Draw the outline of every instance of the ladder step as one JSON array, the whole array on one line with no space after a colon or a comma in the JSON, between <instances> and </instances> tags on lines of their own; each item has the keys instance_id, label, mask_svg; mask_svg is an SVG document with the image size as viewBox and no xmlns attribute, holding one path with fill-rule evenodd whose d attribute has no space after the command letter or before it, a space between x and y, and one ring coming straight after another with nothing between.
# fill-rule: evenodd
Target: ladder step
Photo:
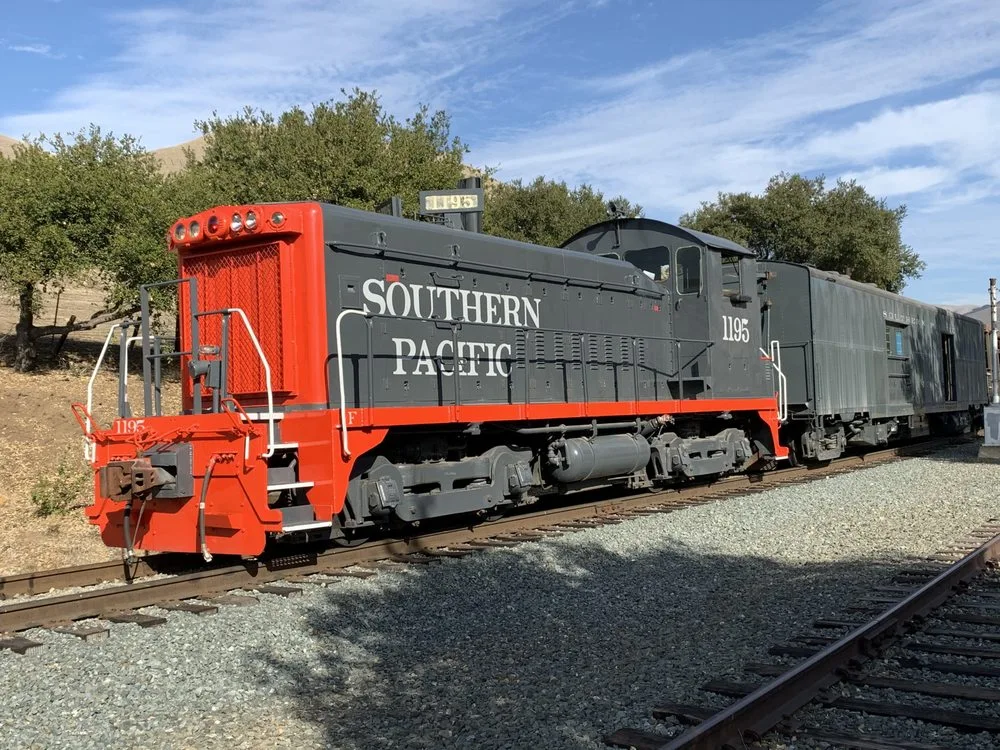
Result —
<instances>
[{"instance_id":1,"label":"ladder step","mask_svg":"<svg viewBox=\"0 0 1000 750\"><path fill-rule=\"evenodd\" d=\"M300 445L296 442L290 442L286 443L275 443L273 446L274 450L288 450L297 449Z\"/></svg>"},{"instance_id":2,"label":"ladder step","mask_svg":"<svg viewBox=\"0 0 1000 750\"><path fill-rule=\"evenodd\" d=\"M244 414L251 421L268 421L273 418L275 421L279 421L283 419L285 415L283 412L259 412L249 411Z\"/></svg>"},{"instance_id":3,"label":"ladder step","mask_svg":"<svg viewBox=\"0 0 1000 750\"><path fill-rule=\"evenodd\" d=\"M309 488L314 486L314 482L309 481L307 482L297 482L277 484L267 486L267 491L275 491L291 489Z\"/></svg>"},{"instance_id":4,"label":"ladder step","mask_svg":"<svg viewBox=\"0 0 1000 750\"><path fill-rule=\"evenodd\" d=\"M282 532L286 533L298 531L302 531L332 527L332 521L315 521L289 525L282 528Z\"/></svg>"}]
</instances>

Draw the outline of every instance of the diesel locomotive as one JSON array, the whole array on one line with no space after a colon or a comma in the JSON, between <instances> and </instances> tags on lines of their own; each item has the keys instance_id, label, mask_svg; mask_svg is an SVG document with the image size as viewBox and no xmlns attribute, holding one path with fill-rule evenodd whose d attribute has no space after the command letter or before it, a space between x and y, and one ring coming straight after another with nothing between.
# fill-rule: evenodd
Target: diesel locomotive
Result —
<instances>
[{"instance_id":1,"label":"diesel locomotive","mask_svg":"<svg viewBox=\"0 0 1000 750\"><path fill-rule=\"evenodd\" d=\"M873 444L930 429L963 429L986 400L981 328L975 321L803 267L759 263L751 251L728 240L655 220L614 215L553 249L479 234L481 188L421 193L421 210L435 222L403 218L397 201L383 214L312 202L216 207L174 223L168 240L180 263L177 280L140 288L141 316L111 327L101 360L116 336L121 366L117 415L101 424L91 401L75 405L95 475L95 500L85 511L108 545L133 549L256 556L271 539L357 541L379 528L405 529L443 516L486 517L554 495L610 484L635 489L770 468L782 460L824 460L853 443ZM177 287L180 342L170 348L153 329L149 299L159 285ZM180 414L165 414L161 402L163 361L179 358L184 403ZM129 396L127 362L132 345L141 350L141 406ZM862 324L857 296L878 298ZM826 283L850 292L828 294Z\"/></svg>"}]
</instances>

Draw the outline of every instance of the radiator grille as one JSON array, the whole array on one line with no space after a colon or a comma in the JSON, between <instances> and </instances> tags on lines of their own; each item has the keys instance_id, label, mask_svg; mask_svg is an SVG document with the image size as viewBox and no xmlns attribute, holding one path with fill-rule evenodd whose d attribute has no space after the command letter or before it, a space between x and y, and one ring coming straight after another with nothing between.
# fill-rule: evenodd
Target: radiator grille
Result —
<instances>
[{"instance_id":1,"label":"radiator grille","mask_svg":"<svg viewBox=\"0 0 1000 750\"><path fill-rule=\"evenodd\" d=\"M283 365L282 324L280 300L281 284L278 242L186 259L185 274L197 279L200 312L227 308L241 308L246 314L258 338L271 369L273 391L287 391ZM265 392L265 379L263 366L243 323L234 314L230 322L229 369L227 389L235 395ZM199 331L201 345L221 345L221 316L201 317ZM190 342L190 328L185 316L186 332Z\"/></svg>"}]
</instances>

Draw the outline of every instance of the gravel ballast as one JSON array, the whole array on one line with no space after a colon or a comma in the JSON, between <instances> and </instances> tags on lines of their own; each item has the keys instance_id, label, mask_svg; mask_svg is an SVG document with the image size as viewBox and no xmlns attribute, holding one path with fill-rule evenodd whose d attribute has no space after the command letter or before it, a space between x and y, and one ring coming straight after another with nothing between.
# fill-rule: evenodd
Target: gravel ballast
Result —
<instances>
[{"instance_id":1,"label":"gravel ballast","mask_svg":"<svg viewBox=\"0 0 1000 750\"><path fill-rule=\"evenodd\" d=\"M130 625L113 625L110 639L92 643L38 629L28 634L47 645L22 656L0 651L0 746L14 748L138 746L176 748L334 747L339 748L601 748L601 736L623 725L654 729L648 710L662 701L710 703L698 687L714 677L740 677L744 662L767 660L768 647L806 629L815 617L838 612L847 600L1000 514L996 488L1000 467L975 462L975 444L930 457L905 460L813 482L474 555L429 566L408 566L366 580L342 578L325 587L306 585L304 596L292 600L263 594L257 607L225 607L209 618L170 612L167 625L146 630Z\"/></svg>"}]
</instances>

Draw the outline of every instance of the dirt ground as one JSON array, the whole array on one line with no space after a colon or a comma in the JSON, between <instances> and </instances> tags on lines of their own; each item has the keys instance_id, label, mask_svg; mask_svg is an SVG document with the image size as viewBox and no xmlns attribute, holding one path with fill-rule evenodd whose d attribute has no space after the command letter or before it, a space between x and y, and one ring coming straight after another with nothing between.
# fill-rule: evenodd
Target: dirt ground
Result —
<instances>
[{"instance_id":1,"label":"dirt ground","mask_svg":"<svg viewBox=\"0 0 1000 750\"><path fill-rule=\"evenodd\" d=\"M59 369L51 369L32 374L17 373L0 365L0 443L4 448L4 466L0 474L0 576L117 558L120 552L103 546L96 527L87 523L82 508L90 502L89 467L83 458L83 439L81 430L70 410L70 403L86 401L86 390L94 359L73 355L69 360L64 359ZM68 514L38 517L31 499L32 489L41 477L55 475L61 461L73 478L80 478L83 489L77 496ZM105 424L115 416L117 400L117 375L101 371L95 383L94 417ZM165 383L164 411L177 411L177 383ZM130 401L142 396L133 390Z\"/></svg>"}]
</instances>

